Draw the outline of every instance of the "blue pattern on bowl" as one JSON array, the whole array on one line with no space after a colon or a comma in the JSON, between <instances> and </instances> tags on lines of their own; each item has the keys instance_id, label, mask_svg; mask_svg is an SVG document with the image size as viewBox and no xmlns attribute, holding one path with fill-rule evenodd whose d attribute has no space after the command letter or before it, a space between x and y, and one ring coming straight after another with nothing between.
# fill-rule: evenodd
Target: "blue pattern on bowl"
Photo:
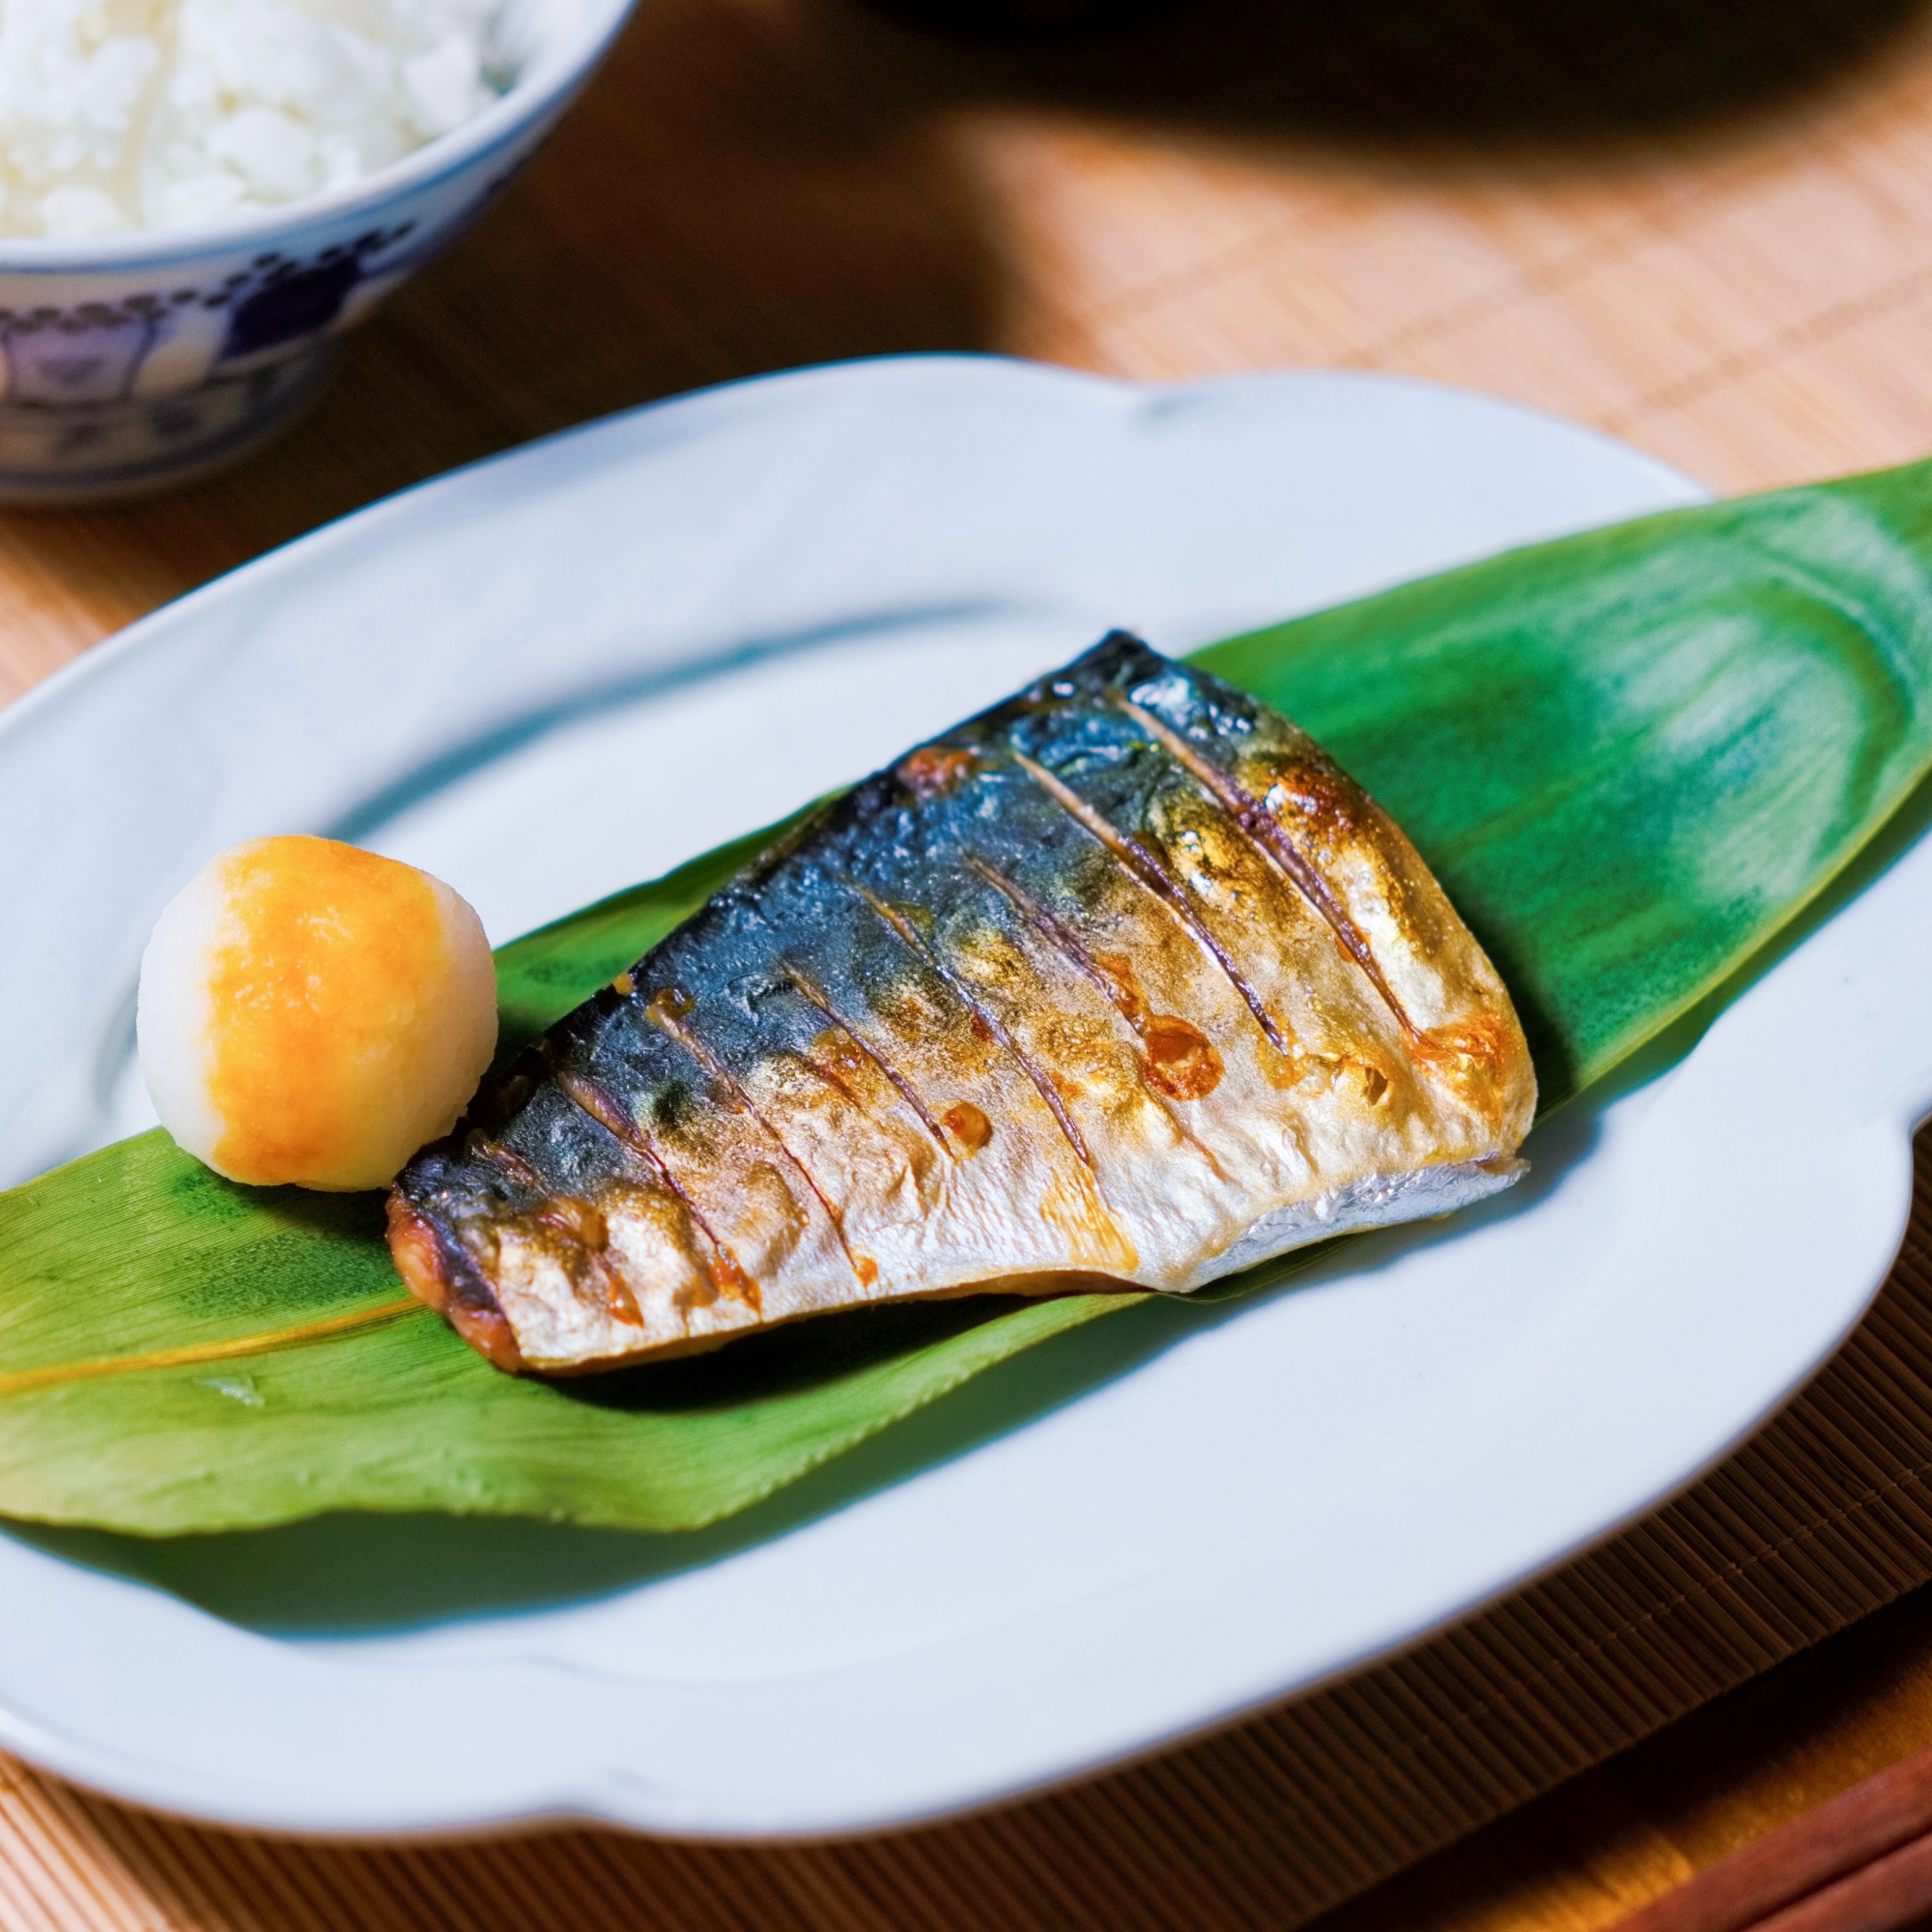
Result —
<instances>
[{"instance_id":1,"label":"blue pattern on bowl","mask_svg":"<svg viewBox=\"0 0 1932 1932\"><path fill-rule=\"evenodd\" d=\"M338 338L479 215L544 138L622 21L630 0L582 0L569 45L475 120L346 193L254 213L223 229L121 234L86 243L0 241L0 503L54 503L142 492L183 480L239 457L282 427L318 394L334 363Z\"/></svg>"}]
</instances>

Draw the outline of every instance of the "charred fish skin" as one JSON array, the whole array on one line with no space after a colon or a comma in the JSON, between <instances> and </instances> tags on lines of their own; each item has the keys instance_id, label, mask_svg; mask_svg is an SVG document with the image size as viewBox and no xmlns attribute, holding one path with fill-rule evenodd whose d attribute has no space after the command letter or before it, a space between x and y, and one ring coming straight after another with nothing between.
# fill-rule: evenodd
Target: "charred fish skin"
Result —
<instances>
[{"instance_id":1,"label":"charred fish skin","mask_svg":"<svg viewBox=\"0 0 1932 1932\"><path fill-rule=\"evenodd\" d=\"M1443 1212L1510 1184L1536 1102L1530 1056L1502 982L1404 835L1299 728L1241 693L1117 631L1065 668L877 772L766 854L619 979L558 1023L453 1137L413 1159L392 1190L391 1245L406 1281L499 1366L570 1374L718 1344L746 1329L876 1300L998 1289L1046 1293L1105 1284L1184 1293L1243 1266L1346 1230Z\"/></svg>"}]
</instances>

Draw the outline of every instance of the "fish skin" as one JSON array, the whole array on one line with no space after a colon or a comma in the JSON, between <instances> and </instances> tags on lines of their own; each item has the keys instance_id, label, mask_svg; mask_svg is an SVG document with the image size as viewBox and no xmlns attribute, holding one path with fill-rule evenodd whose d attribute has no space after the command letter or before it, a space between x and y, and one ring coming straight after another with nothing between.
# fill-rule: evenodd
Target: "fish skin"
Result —
<instances>
[{"instance_id":1,"label":"fish skin","mask_svg":"<svg viewBox=\"0 0 1932 1932\"><path fill-rule=\"evenodd\" d=\"M874 774L771 849L629 971L555 1025L449 1139L418 1153L391 1190L391 1246L408 1285L500 1367L567 1375L710 1346L763 1324L904 1296L1128 1286L1183 1293L1236 1268L1347 1230L1444 1211L1511 1184L1536 1102L1531 1059L1503 983L1404 835L1301 731L1243 694L1117 631L1069 666Z\"/></svg>"}]
</instances>

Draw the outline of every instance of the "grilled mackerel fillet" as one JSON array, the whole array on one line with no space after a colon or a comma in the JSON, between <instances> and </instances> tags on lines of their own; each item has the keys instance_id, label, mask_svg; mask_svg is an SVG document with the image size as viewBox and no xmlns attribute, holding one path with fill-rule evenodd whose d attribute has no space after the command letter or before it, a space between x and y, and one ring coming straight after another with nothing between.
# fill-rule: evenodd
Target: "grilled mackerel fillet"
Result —
<instances>
[{"instance_id":1,"label":"grilled mackerel fillet","mask_svg":"<svg viewBox=\"0 0 1932 1932\"><path fill-rule=\"evenodd\" d=\"M1131 1285L1179 1293L1327 1235L1451 1210L1510 1184L1536 1102L1532 1062L1500 979L1402 832L1295 725L1230 687L1117 632L1063 670L901 758L817 814L545 1037L451 1139L423 1151L390 1196L390 1245L405 1281L498 1367L567 1374L706 1346L767 1323L898 1297Z\"/></svg>"}]
</instances>

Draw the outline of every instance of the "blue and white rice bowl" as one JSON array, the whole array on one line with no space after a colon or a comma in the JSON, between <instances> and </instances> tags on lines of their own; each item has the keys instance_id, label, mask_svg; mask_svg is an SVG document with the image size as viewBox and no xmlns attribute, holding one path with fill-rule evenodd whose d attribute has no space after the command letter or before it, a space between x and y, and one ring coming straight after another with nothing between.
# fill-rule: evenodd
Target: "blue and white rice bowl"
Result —
<instances>
[{"instance_id":1,"label":"blue and white rice bowl","mask_svg":"<svg viewBox=\"0 0 1932 1932\"><path fill-rule=\"evenodd\" d=\"M633 0L512 0L497 32L514 81L472 119L351 186L190 227L129 231L79 239L0 238L0 502L51 504L139 493L185 479L241 456L285 424L327 381L340 336L475 219L541 142L610 44Z\"/></svg>"}]
</instances>

